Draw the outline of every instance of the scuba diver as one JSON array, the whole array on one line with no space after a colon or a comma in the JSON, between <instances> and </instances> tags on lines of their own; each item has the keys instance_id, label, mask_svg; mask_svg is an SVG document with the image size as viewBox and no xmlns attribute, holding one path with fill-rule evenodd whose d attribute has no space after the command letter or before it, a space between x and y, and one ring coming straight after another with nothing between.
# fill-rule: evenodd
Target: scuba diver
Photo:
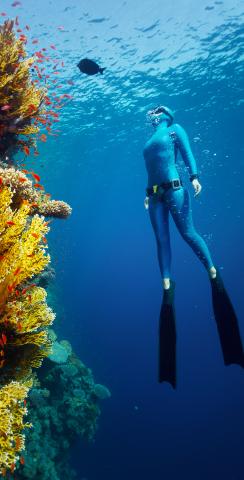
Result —
<instances>
[{"instance_id":1,"label":"scuba diver","mask_svg":"<svg viewBox=\"0 0 244 480\"><path fill-rule=\"evenodd\" d=\"M234 363L244 367L244 356L237 318L229 297L222 280L219 271L214 264L206 243L196 230L193 223L190 194L183 183L177 169L176 160L178 152L180 152L188 171L193 188L196 196L200 194L202 188L199 179L196 162L191 149L187 134L179 124L173 123L174 115L170 108L163 106L159 106L148 112L148 117L154 128L154 132L145 145L143 153L148 176L148 183L144 205L148 209L151 222L156 238L158 258L163 287L163 299L160 313L159 336L159 382L168 381L175 389L176 385L176 333L174 299L175 282L171 280L171 254L169 224L169 215L170 213L180 234L189 245L202 263L207 271L211 283L213 308L221 345L225 366Z\"/></svg>"}]
</instances>

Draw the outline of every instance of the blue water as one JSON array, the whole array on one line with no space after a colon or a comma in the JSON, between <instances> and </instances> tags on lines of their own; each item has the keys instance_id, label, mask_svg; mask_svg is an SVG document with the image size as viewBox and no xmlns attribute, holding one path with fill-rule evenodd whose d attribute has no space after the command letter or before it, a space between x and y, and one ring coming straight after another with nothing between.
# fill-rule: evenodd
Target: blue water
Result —
<instances>
[{"instance_id":1,"label":"blue water","mask_svg":"<svg viewBox=\"0 0 244 480\"><path fill-rule=\"evenodd\" d=\"M74 2L70 0L34 2L27 0L15 10L4 0L0 8L19 14L22 22L31 24L33 38L38 37L42 47L55 43L57 51L52 54L66 63L59 76L60 92L75 96L61 112L60 134L41 146L41 158L35 161L35 171L41 174L44 185L53 196L69 202L73 208L73 215L66 221L54 221L49 236L53 262L57 272L61 318L58 327L60 334L71 342L76 352L93 371L96 380L110 388L113 397L102 404L102 413L95 442L91 446L78 441L72 452L72 465L77 469L79 480L218 480L243 480L244 470L244 397L243 372L239 366L224 367L212 311L209 281L201 264L171 224L173 255L173 275L176 285L178 387L175 392L168 384L157 384L157 331L162 292L154 238L147 211L143 207L146 174L142 155L143 145L152 132L145 119L145 112L159 103L169 105L176 113L176 120L187 130L200 172L203 189L200 198L193 200L195 224L207 242L215 262L219 267L238 314L241 332L244 339L244 308L243 285L244 259L244 204L242 195L244 173L243 152L243 68L241 55L243 28L243 3L237 0L212 1L174 0L168 3L157 0L100 1L94 0ZM80 75L76 65L82 56L89 56L108 68L103 76L87 77ZM75 85L66 84L71 79Z\"/></svg>"}]
</instances>

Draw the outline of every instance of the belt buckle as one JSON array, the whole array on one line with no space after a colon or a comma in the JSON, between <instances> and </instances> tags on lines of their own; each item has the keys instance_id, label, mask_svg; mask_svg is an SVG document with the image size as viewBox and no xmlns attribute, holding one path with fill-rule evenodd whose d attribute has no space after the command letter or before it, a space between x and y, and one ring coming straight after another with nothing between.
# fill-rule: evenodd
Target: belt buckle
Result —
<instances>
[{"instance_id":1,"label":"belt buckle","mask_svg":"<svg viewBox=\"0 0 244 480\"><path fill-rule=\"evenodd\" d=\"M177 180L172 180L172 187L174 190L180 188L181 184L179 179L175 179Z\"/></svg>"}]
</instances>

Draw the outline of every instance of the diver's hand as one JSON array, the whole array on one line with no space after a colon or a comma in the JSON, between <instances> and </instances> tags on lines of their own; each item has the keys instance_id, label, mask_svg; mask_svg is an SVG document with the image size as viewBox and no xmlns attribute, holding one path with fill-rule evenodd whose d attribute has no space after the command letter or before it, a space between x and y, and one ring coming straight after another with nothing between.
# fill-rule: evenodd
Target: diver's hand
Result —
<instances>
[{"instance_id":1,"label":"diver's hand","mask_svg":"<svg viewBox=\"0 0 244 480\"><path fill-rule=\"evenodd\" d=\"M202 189L202 187L198 180L199 179L194 179L192 182L192 183L195 193L194 197L195 197L199 195Z\"/></svg>"},{"instance_id":2,"label":"diver's hand","mask_svg":"<svg viewBox=\"0 0 244 480\"><path fill-rule=\"evenodd\" d=\"M149 208L149 198L150 197L146 196L144 202L144 206L146 210Z\"/></svg>"}]
</instances>

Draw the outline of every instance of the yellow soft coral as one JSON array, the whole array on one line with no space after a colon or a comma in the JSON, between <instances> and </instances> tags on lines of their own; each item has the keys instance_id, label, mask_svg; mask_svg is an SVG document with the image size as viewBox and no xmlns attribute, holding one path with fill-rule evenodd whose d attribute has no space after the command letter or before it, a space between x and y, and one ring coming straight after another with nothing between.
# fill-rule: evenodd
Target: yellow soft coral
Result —
<instances>
[{"instance_id":1,"label":"yellow soft coral","mask_svg":"<svg viewBox=\"0 0 244 480\"><path fill-rule=\"evenodd\" d=\"M20 346L28 345L43 348L43 354L35 352L35 358L44 357L47 353L50 345L45 328L53 322L55 316L46 303L46 294L45 290L34 285L21 286L33 276L41 272L50 261L50 257L46 253L46 245L42 244L44 236L49 229L43 217L36 215L28 222L29 205L25 203L16 211L12 211L10 207L12 194L8 187L3 187L0 191L0 253L1 257L0 264L0 334L2 330L6 338L5 352L6 364L13 372L17 355L15 349ZM31 363L29 359L27 366Z\"/></svg>"},{"instance_id":2,"label":"yellow soft coral","mask_svg":"<svg viewBox=\"0 0 244 480\"><path fill-rule=\"evenodd\" d=\"M26 428L32 425L28 423L24 423L23 418L27 413L27 409L25 403L25 399L32 384L31 381L21 383L12 381L0 389L0 471L4 477L6 474L6 468L9 468L13 472L15 468L15 464L19 459L19 452L25 448L24 436L22 432Z\"/></svg>"},{"instance_id":3,"label":"yellow soft coral","mask_svg":"<svg viewBox=\"0 0 244 480\"><path fill-rule=\"evenodd\" d=\"M0 314L4 307L8 296L12 294L18 285L35 275L41 272L50 261L50 256L45 254L46 246L42 243L45 235L49 230L47 224L42 217L35 215L27 227L27 223L29 210L29 204L24 202L18 210L14 211L10 208L12 193L8 187L4 187L0 192L0 253L1 257L0 266Z\"/></svg>"},{"instance_id":4,"label":"yellow soft coral","mask_svg":"<svg viewBox=\"0 0 244 480\"><path fill-rule=\"evenodd\" d=\"M3 385L0 389L0 469L13 468L18 458L17 453L24 448L23 423L23 416L26 412L26 408L19 403L27 394L30 383L25 383L32 378L32 368L40 367L44 357L50 353L51 344L48 334L47 327L53 322L55 315L46 303L46 292L43 288L30 284L29 280L44 269L50 259L46 252L46 246L43 242L44 236L49 230L44 218L36 215L30 220L28 202L24 201L17 210L12 210L11 203L13 194L8 186L0 187L0 328L0 385Z\"/></svg>"}]
</instances>

